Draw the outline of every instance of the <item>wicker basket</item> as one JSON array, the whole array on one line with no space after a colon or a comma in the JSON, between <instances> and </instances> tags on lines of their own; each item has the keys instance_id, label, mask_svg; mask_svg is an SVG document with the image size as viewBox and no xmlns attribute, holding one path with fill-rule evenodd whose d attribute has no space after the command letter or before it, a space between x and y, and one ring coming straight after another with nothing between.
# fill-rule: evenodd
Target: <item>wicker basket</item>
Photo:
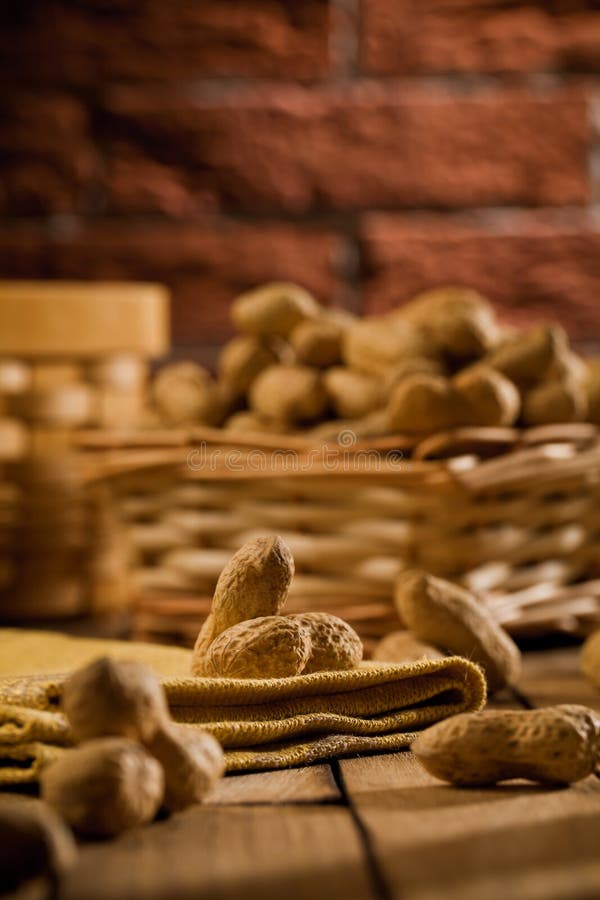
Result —
<instances>
[{"instance_id":1,"label":"wicker basket","mask_svg":"<svg viewBox=\"0 0 600 900\"><path fill-rule=\"evenodd\" d=\"M584 634L600 617L600 432L594 425L580 424L519 431L511 429L463 429L431 437L415 445L399 436L354 443L351 433L341 432L336 443L316 447L303 438L232 436L210 429L140 435L134 439L91 433L81 438L88 455L90 478L110 478L136 555L136 636L191 643L208 609L217 576L232 552L252 536L277 532L290 544L297 566L287 610L323 609L339 614L355 626L368 646L400 624L393 604L394 581L401 567L418 566L471 587L510 631L520 636L555 630Z\"/></svg>"}]
</instances>

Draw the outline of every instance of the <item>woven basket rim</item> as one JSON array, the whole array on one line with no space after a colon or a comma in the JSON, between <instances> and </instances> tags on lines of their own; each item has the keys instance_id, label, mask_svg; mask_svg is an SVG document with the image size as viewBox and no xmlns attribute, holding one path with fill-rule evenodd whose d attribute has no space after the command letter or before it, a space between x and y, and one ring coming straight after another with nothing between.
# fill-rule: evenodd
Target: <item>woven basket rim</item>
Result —
<instances>
[{"instance_id":1,"label":"woven basket rim","mask_svg":"<svg viewBox=\"0 0 600 900\"><path fill-rule=\"evenodd\" d=\"M220 429L196 428L154 432L81 431L78 440L84 481L98 481L145 469L175 469L193 480L234 480L293 478L338 479L350 483L387 483L478 491L504 484L527 484L563 478L584 479L600 472L600 428L587 422L525 429L464 428L428 436L419 442L404 435L390 435L385 438L359 441L347 447L326 441L317 442L296 436L252 435L233 435ZM205 453L204 463L195 465L194 453ZM257 459L267 460L269 464L260 469L253 465ZM227 465L235 457L235 465Z\"/></svg>"}]
</instances>

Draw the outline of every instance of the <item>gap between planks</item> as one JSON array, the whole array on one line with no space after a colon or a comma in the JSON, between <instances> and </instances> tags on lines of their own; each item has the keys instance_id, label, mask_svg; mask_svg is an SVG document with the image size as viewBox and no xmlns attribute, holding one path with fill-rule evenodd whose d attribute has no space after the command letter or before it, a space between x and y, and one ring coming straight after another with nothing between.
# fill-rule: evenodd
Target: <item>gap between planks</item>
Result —
<instances>
[{"instance_id":1,"label":"gap between planks","mask_svg":"<svg viewBox=\"0 0 600 900\"><path fill-rule=\"evenodd\" d=\"M600 781L593 776L566 789L551 789L517 781L494 789L460 789L441 783L423 770L410 752L339 761L340 785L364 834L370 856L370 865L377 869L387 897L405 900L481 900L502 900L511 895L523 900L573 900L600 896L600 864L597 849L600 844ZM600 709L600 693L581 676L577 649L526 654L521 682L516 692L502 694L489 705L495 708L527 708L558 703L582 703Z\"/></svg>"}]
</instances>

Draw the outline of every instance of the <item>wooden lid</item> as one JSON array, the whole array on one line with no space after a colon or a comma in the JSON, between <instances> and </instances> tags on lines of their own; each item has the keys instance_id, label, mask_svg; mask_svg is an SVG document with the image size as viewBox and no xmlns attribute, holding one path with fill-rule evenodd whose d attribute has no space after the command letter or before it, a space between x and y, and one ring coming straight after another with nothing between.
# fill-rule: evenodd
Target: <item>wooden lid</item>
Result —
<instances>
[{"instance_id":1,"label":"wooden lid","mask_svg":"<svg viewBox=\"0 0 600 900\"><path fill-rule=\"evenodd\" d=\"M146 283L36 281L0 281L0 354L19 356L67 356L89 357L124 351L150 356L163 355L169 348L169 297L167 289L161 285Z\"/></svg>"}]
</instances>

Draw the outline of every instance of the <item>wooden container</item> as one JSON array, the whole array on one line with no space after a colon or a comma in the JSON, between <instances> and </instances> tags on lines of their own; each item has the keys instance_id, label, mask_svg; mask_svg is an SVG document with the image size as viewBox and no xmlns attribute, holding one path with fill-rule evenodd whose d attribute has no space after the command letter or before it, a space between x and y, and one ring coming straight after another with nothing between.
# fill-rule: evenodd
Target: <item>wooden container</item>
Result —
<instances>
[{"instance_id":1,"label":"wooden container","mask_svg":"<svg viewBox=\"0 0 600 900\"><path fill-rule=\"evenodd\" d=\"M161 286L145 284L95 284L67 282L0 282L0 618L5 621L43 620L109 612L128 602L130 562L123 530L110 492L105 486L84 484L79 457L75 451L78 432L84 428L127 431L140 426L144 411L148 358L168 349L168 296Z\"/></svg>"},{"instance_id":2,"label":"wooden container","mask_svg":"<svg viewBox=\"0 0 600 900\"><path fill-rule=\"evenodd\" d=\"M368 645L400 624L392 601L397 572L408 566L418 566L471 587L510 631L520 636L555 630L582 634L600 619L600 432L594 425L580 424L518 431L511 429L461 429L415 443L398 435L356 444L343 432L336 443L317 446L300 437L236 436L211 429L151 434L120 442L97 432L80 436L96 475L112 478L119 508L135 552L137 636L191 643L208 609L218 574L231 554L250 537L277 532L290 544L297 566L287 611L322 609L341 615L356 627Z\"/></svg>"}]
</instances>

